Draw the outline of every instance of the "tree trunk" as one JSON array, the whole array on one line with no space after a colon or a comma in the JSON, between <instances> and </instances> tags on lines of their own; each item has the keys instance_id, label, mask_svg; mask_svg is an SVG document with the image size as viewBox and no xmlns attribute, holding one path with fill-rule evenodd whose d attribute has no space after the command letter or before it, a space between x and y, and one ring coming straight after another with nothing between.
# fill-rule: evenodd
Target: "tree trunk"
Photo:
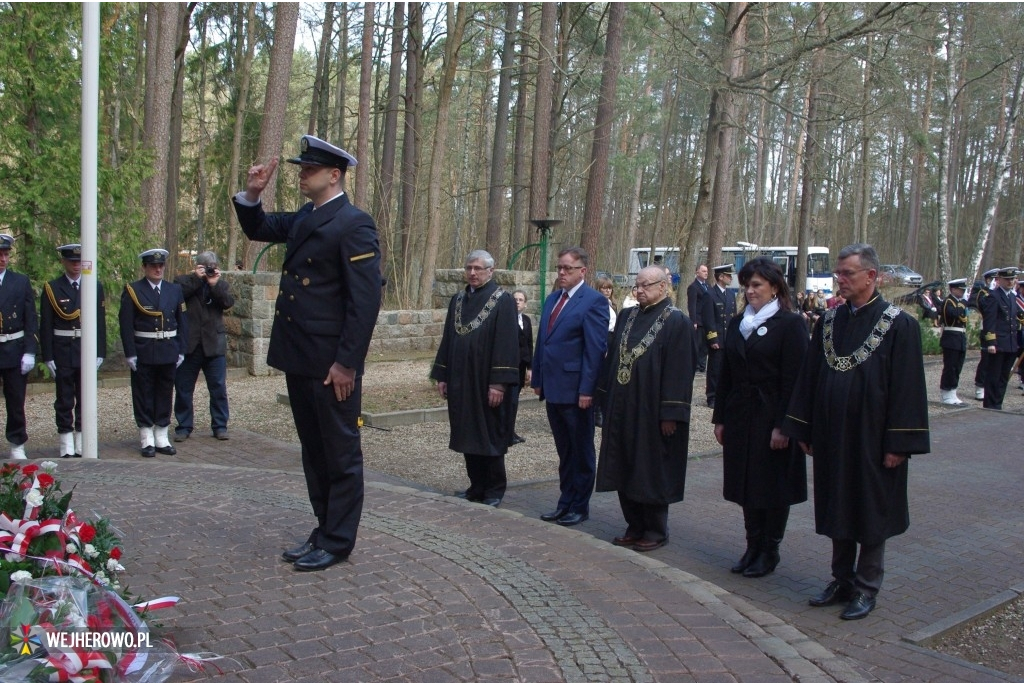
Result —
<instances>
[{"instance_id":1,"label":"tree trunk","mask_svg":"<svg viewBox=\"0 0 1024 685\"><path fill-rule=\"evenodd\" d=\"M363 208L368 207L370 158L369 144L371 93L373 62L374 2L364 3L358 113L357 122L357 131L356 158L364 163L355 166L355 174L354 205Z\"/></svg>"},{"instance_id":2,"label":"tree trunk","mask_svg":"<svg viewBox=\"0 0 1024 685\"><path fill-rule=\"evenodd\" d=\"M554 79L553 75L555 51L554 40L558 7L556 3L546 2L542 4L536 80L536 91L533 122L534 126L531 165L530 219L539 219L548 218L548 198L549 172L551 160L551 116ZM541 271L546 270L547 265L540 265Z\"/></svg>"},{"instance_id":3,"label":"tree trunk","mask_svg":"<svg viewBox=\"0 0 1024 685\"><path fill-rule=\"evenodd\" d=\"M807 270L808 247L811 231L811 221L815 202L816 186L816 155L818 147L817 122L817 114L819 91L819 83L822 78L825 54L823 48L815 51L812 58L810 73L806 133L806 141L802 177L798 237L798 247L795 289L805 289ZM825 34L824 19L824 8L819 2L817 17L817 28L820 36Z\"/></svg>"},{"instance_id":4,"label":"tree trunk","mask_svg":"<svg viewBox=\"0 0 1024 685\"><path fill-rule=\"evenodd\" d=\"M423 39L423 20L421 3L409 3L409 16L408 42L406 56L405 112L402 157L400 212L401 269L397 275L402 279L397 289L407 303L419 300L414 289L419 282L412 277L412 256L410 248L410 240L415 218L419 156L418 119L422 97L422 81L421 54Z\"/></svg>"},{"instance_id":5,"label":"tree trunk","mask_svg":"<svg viewBox=\"0 0 1024 685\"><path fill-rule=\"evenodd\" d=\"M393 190L395 174L398 118L401 101L401 65L404 22L404 3L394 3L393 14L393 32L387 92L387 106L383 134L383 143L379 178L380 187L374 198L374 214L378 230L385 239L381 240L382 253L381 264L386 273L394 273L397 269L392 253L394 249L384 249L395 244L391 217Z\"/></svg>"},{"instance_id":6,"label":"tree trunk","mask_svg":"<svg viewBox=\"0 0 1024 685\"><path fill-rule=\"evenodd\" d=\"M227 186L229 199L241 188L242 180L239 173L242 139L250 87L250 77L255 48L256 39L252 29L255 19L256 2L246 3L246 19L244 27L239 27L237 39L239 43L246 42L243 60L236 64L236 76L239 80L235 101L235 105L230 167ZM234 210L227 213L229 235L226 262L231 269L234 265L237 259L240 230ZM248 266L247 262L242 266Z\"/></svg>"},{"instance_id":7,"label":"tree trunk","mask_svg":"<svg viewBox=\"0 0 1024 685\"><path fill-rule=\"evenodd\" d=\"M871 202L871 171L870 150L871 132L868 112L871 101L871 88L873 48L873 36L868 35L867 40L867 53L864 67L861 148L861 164L859 225L856 229L854 242L862 243L867 241ZM917 225L912 225L908 235L908 252L910 251L911 239L910 234L913 234L913 250L916 254L916 247ZM924 135L927 136L927 124Z\"/></svg>"},{"instance_id":8,"label":"tree trunk","mask_svg":"<svg viewBox=\"0 0 1024 685\"><path fill-rule=\"evenodd\" d=\"M495 123L488 191L485 246L498 263L503 263L501 252L501 222L504 211L504 196L508 186L505 180L505 174L512 73L515 57L515 33L518 15L518 3L504 3L505 15L505 22L496 107ZM510 252L515 249L515 245L510 245Z\"/></svg>"},{"instance_id":9,"label":"tree trunk","mask_svg":"<svg viewBox=\"0 0 1024 685\"><path fill-rule=\"evenodd\" d=\"M191 15L197 4L193 2L186 5L174 5L178 12L176 19L178 30L177 43L174 56L174 66L175 76L172 97L168 159L166 201L166 248L169 252L167 268L169 274L177 274L179 250L177 214L181 160L183 113L185 50L188 43Z\"/></svg>"},{"instance_id":10,"label":"tree trunk","mask_svg":"<svg viewBox=\"0 0 1024 685\"><path fill-rule=\"evenodd\" d=\"M318 48L316 70L312 92L312 98L307 127L307 133L324 139L327 134L323 126L319 126L321 107L321 98L327 99L328 69L327 65L330 61L331 45L334 17L334 2L326 2L320 41Z\"/></svg>"},{"instance_id":11,"label":"tree trunk","mask_svg":"<svg viewBox=\"0 0 1024 685\"><path fill-rule=\"evenodd\" d=\"M513 170L512 211L510 249L513 252L532 242L532 232L528 223L529 191L528 164L526 156L528 122L526 114L529 97L528 79L529 65L531 57L530 40L533 23L530 3L523 3L522 42L518 64L518 74L517 95L515 109L515 135L513 145ZM515 265L523 271L535 262L531 254L523 256Z\"/></svg>"},{"instance_id":12,"label":"tree trunk","mask_svg":"<svg viewBox=\"0 0 1024 685\"><path fill-rule=\"evenodd\" d=\"M596 265L599 260L599 240L608 170L611 137L618 77L621 63L621 51L625 6L622 2L609 3L608 25L600 91L592 147L589 176L587 184L581 240L582 247L589 253L592 263Z\"/></svg>"},{"instance_id":13,"label":"tree trunk","mask_svg":"<svg viewBox=\"0 0 1024 685\"><path fill-rule=\"evenodd\" d=\"M442 163L446 152L447 144L448 117L457 67L458 55L468 17L469 5L465 3L447 3L447 37L445 43L444 63L437 95L437 123L434 138L429 177L427 202L429 214L424 259L420 276L419 295L419 307L424 308L430 307L433 283L440 237L442 216L441 207L441 183L444 175Z\"/></svg>"},{"instance_id":14,"label":"tree trunk","mask_svg":"<svg viewBox=\"0 0 1024 685\"><path fill-rule=\"evenodd\" d=\"M341 24L339 32L336 73L337 82L335 94L332 134L332 139L342 144L345 134L345 102L347 90L347 71L349 62L347 49L349 32L348 27L349 15L347 9L347 3L341 3L340 20Z\"/></svg>"},{"instance_id":15,"label":"tree trunk","mask_svg":"<svg viewBox=\"0 0 1024 685\"><path fill-rule=\"evenodd\" d=\"M141 189L142 205L145 215L145 234L152 243L163 244L166 238L165 228L168 168L168 149L167 142L170 137L171 108L174 85L174 56L178 35L178 18L179 6L172 3L158 3L156 7L157 40L146 48L153 51L155 62L154 77L152 81L147 81L147 95L151 100L150 115L145 123L144 147L153 155L153 174L143 180Z\"/></svg>"}]
</instances>

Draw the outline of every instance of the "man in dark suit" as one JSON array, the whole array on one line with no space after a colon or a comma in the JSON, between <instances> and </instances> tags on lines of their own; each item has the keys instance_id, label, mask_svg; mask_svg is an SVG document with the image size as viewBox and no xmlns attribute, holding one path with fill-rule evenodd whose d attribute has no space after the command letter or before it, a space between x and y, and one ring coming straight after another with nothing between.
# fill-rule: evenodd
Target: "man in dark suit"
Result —
<instances>
[{"instance_id":1,"label":"man in dark suit","mask_svg":"<svg viewBox=\"0 0 1024 685\"><path fill-rule=\"evenodd\" d=\"M57 248L64 270L61 276L45 284L40 304L40 324L39 333L42 358L55 379L56 395L55 407L57 428L60 440L60 457L82 457L81 392L81 308L80 304L81 266L81 244L69 244ZM106 354L106 327L104 291L101 284L97 282L97 347L96 370L100 367Z\"/></svg>"},{"instance_id":2,"label":"man in dark suit","mask_svg":"<svg viewBox=\"0 0 1024 685\"><path fill-rule=\"evenodd\" d=\"M721 372L722 356L725 346L725 338L729 323L736 314L736 303L734 295L727 289L733 279L733 266L729 264L714 267L714 273L716 282L705 301L705 313L706 339L709 350L708 365L706 376L706 398L708 407L714 407L718 378Z\"/></svg>"},{"instance_id":3,"label":"man in dark suit","mask_svg":"<svg viewBox=\"0 0 1024 685\"><path fill-rule=\"evenodd\" d=\"M1016 357L1019 350L1017 336L1020 325L1017 316L1016 296L1014 290L1018 272L1017 267L1005 267L998 270L995 276L995 285L987 297L979 299L979 305L982 315L982 329L979 342L988 355L985 373L983 407L1001 410L1005 393Z\"/></svg>"},{"instance_id":4,"label":"man in dark suit","mask_svg":"<svg viewBox=\"0 0 1024 685\"><path fill-rule=\"evenodd\" d=\"M222 279L216 254L209 250L196 255L196 264L193 273L176 277L175 282L181 286L186 301L189 330L185 359L176 371L174 411L177 423L174 439L177 443L186 440L194 429L193 395L199 372L203 371L208 391L213 436L220 440L228 440L227 424L229 413L226 379L226 338L223 313L235 304L228 282Z\"/></svg>"},{"instance_id":5,"label":"man in dark suit","mask_svg":"<svg viewBox=\"0 0 1024 685\"><path fill-rule=\"evenodd\" d=\"M0 383L2 383L7 415L6 426L6 437L10 445L10 458L18 460L27 459L24 447L28 439L25 422L25 401L27 385L27 375L35 365L37 322L34 291L27 276L9 270L10 252L15 240L10 234L0 234Z\"/></svg>"},{"instance_id":6,"label":"man in dark suit","mask_svg":"<svg viewBox=\"0 0 1024 685\"><path fill-rule=\"evenodd\" d=\"M556 289L546 300L537 331L537 342L532 369L531 383L535 393L547 401L547 413L559 457L560 497L555 511L541 515L541 519L565 526L575 525L589 518L589 502L593 491L596 472L595 431L593 398L601 365L607 345L609 313L608 300L600 293L584 283L588 265L588 254L581 247L570 247L560 252L558 257Z\"/></svg>"},{"instance_id":7,"label":"man in dark suit","mask_svg":"<svg viewBox=\"0 0 1024 685\"><path fill-rule=\"evenodd\" d=\"M311 201L295 212L265 214L259 199L277 167L276 159L249 169L247 188L233 198L242 230L250 239L287 243L267 363L285 373L294 420L302 448L302 463L317 525L304 543L281 554L298 571L317 571L347 559L354 546L363 503L363 461L358 424L361 406L361 375L381 302L382 287L377 229L371 216L350 204L343 188L346 170L357 163L352 154L308 134L301 139L301 155L288 161L299 166L300 191Z\"/></svg>"},{"instance_id":8,"label":"man in dark suit","mask_svg":"<svg viewBox=\"0 0 1024 685\"><path fill-rule=\"evenodd\" d=\"M131 370L131 382L134 416L140 432L140 452L143 457L154 457L156 453L175 455L176 450L168 438L173 396L175 369L184 361L188 332L185 301L180 286L163 278L168 251L161 249L151 249L140 254L144 272L144 278L126 285L121 297L119 313L120 334L127 363Z\"/></svg>"},{"instance_id":9,"label":"man in dark suit","mask_svg":"<svg viewBox=\"0 0 1024 685\"><path fill-rule=\"evenodd\" d=\"M694 280L687 288L687 300L688 316L695 329L698 348L697 371L705 372L707 367L708 351L703 321L704 299L709 291L707 283L708 269L706 265L702 264L697 267Z\"/></svg>"}]
</instances>

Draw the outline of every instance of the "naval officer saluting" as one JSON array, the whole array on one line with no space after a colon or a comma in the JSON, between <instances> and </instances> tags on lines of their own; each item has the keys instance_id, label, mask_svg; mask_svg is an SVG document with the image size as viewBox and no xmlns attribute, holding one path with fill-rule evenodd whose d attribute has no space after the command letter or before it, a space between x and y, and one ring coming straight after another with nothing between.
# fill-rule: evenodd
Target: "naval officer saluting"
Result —
<instances>
[{"instance_id":1,"label":"naval officer saluting","mask_svg":"<svg viewBox=\"0 0 1024 685\"><path fill-rule=\"evenodd\" d=\"M60 457L82 457L81 386L81 319L80 290L82 269L80 244L69 244L57 248L64 271L62 275L44 284L40 305L40 345L42 358L55 379L56 399L54 404L57 428L60 440ZM106 354L106 327L103 285L97 281L97 347L96 370L100 367Z\"/></svg>"},{"instance_id":2,"label":"naval officer saluting","mask_svg":"<svg viewBox=\"0 0 1024 685\"><path fill-rule=\"evenodd\" d=\"M119 315L120 333L126 359L131 371L131 384L134 416L140 432L140 449L142 457L154 457L156 452L172 456L177 452L167 437L171 416L175 369L183 361L188 339L186 309L181 286L163 279L168 252L163 249L151 249L140 254L144 272L144 278L126 285L121 297Z\"/></svg>"}]
</instances>

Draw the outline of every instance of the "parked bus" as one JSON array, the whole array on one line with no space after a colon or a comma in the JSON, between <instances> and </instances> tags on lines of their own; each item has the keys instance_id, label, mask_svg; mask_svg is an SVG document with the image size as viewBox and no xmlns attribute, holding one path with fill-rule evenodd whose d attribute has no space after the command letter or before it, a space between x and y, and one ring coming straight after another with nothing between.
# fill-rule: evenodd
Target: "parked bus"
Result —
<instances>
[{"instance_id":1,"label":"parked bus","mask_svg":"<svg viewBox=\"0 0 1024 685\"><path fill-rule=\"evenodd\" d=\"M779 246L761 247L750 244L743 244L732 247L724 247L722 251L726 263L731 260L737 273L749 259L758 256L768 256L780 266L791 288L795 290L796 282L796 269L798 249L796 246ZM808 246L808 261L803 291L811 292L819 288L823 293L831 294L833 281L828 247ZM673 284L677 283L681 279L689 280L691 273L681 274L679 268L679 249L675 247L655 247L653 263L668 266L673 276ZM651 263L650 248L634 248L630 250L629 277L634 279L639 270ZM706 249L701 249L701 262L706 263ZM709 269L717 265L708 264Z\"/></svg>"}]
</instances>

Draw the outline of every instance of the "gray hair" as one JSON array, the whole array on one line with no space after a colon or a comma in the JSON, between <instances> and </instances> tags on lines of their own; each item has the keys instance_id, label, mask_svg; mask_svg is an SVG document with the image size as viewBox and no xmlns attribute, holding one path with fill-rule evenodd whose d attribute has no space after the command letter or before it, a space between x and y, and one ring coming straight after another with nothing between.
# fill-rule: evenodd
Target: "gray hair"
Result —
<instances>
[{"instance_id":1,"label":"gray hair","mask_svg":"<svg viewBox=\"0 0 1024 685\"><path fill-rule=\"evenodd\" d=\"M196 255L195 260L196 264L205 266L210 265L215 265L220 264L216 254L211 251L205 251Z\"/></svg>"},{"instance_id":2,"label":"gray hair","mask_svg":"<svg viewBox=\"0 0 1024 685\"><path fill-rule=\"evenodd\" d=\"M477 261L482 261L487 268L494 268L495 261L489 252L485 250L474 250L468 254L464 262L464 265L468 265L472 262Z\"/></svg>"},{"instance_id":3,"label":"gray hair","mask_svg":"<svg viewBox=\"0 0 1024 685\"><path fill-rule=\"evenodd\" d=\"M861 266L878 271L880 268L880 263L877 252L873 246L865 243L857 243L841 248L836 261L855 256L859 258Z\"/></svg>"}]
</instances>

